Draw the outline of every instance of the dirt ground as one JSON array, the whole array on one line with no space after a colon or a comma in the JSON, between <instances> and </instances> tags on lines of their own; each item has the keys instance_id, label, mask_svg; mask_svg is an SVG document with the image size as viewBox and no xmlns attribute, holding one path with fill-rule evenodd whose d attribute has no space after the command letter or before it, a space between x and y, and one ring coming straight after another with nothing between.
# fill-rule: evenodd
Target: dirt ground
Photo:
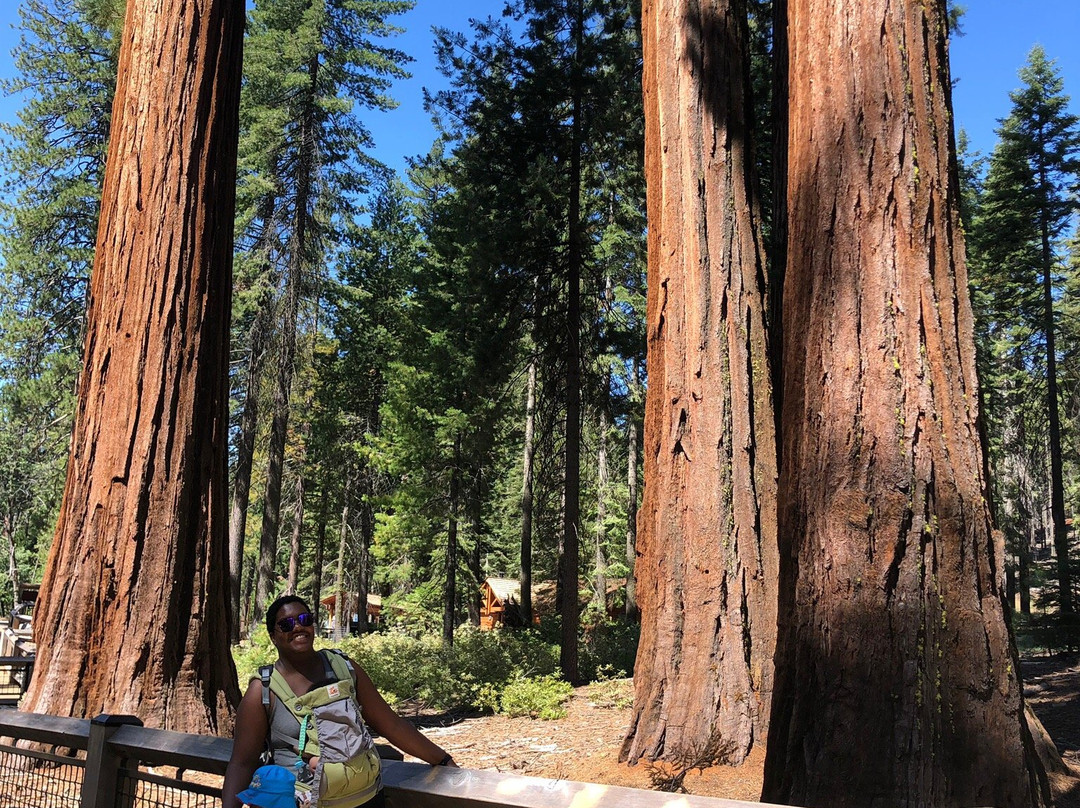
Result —
<instances>
[{"instance_id":1,"label":"dirt ground","mask_svg":"<svg viewBox=\"0 0 1080 808\"><path fill-rule=\"evenodd\" d=\"M578 688L567 707L567 718L551 721L499 716L420 718L425 733L449 751L462 766L535 776L643 788L653 787L650 768L642 763L632 768L618 763L617 756L630 716L631 680L621 680ZM1080 658L1060 656L1023 661L1025 697L1055 742L1070 772L1050 775L1057 808L1080 808ZM683 785L690 794L756 802L760 794L764 753L757 750L739 767L720 766L688 774Z\"/></svg>"}]
</instances>

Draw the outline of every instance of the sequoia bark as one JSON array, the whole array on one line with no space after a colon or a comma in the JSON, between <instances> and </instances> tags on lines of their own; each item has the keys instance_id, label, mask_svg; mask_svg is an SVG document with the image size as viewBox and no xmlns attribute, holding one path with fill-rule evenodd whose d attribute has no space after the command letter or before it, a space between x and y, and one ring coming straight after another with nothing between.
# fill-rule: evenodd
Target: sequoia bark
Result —
<instances>
[{"instance_id":1,"label":"sequoia bark","mask_svg":"<svg viewBox=\"0 0 1080 808\"><path fill-rule=\"evenodd\" d=\"M151 726L206 733L227 731L239 692L229 649L226 458L228 385L227 372L238 110L244 6L241 0L128 0L90 296L84 362L63 503L34 622L38 662L24 709L79 718L104 712L136 714Z\"/></svg>"},{"instance_id":2,"label":"sequoia bark","mask_svg":"<svg viewBox=\"0 0 1080 808\"><path fill-rule=\"evenodd\" d=\"M748 141L749 73L745 4L736 0L647 0L643 7L648 215L648 384L643 444L645 487L638 522L636 595L643 621L635 672L634 716L620 756L623 760L662 759L740 762L764 734L769 708L776 620L775 431L764 321L764 260L751 177L752 157Z\"/></svg>"},{"instance_id":3,"label":"sequoia bark","mask_svg":"<svg viewBox=\"0 0 1080 808\"><path fill-rule=\"evenodd\" d=\"M959 193L952 137L945 0L789 0L789 76L788 259L784 297L783 463L779 500L782 576L777 678L766 760L764 800L812 806L1031 805L1048 801L1045 776L1034 755L1003 612L1004 548L991 524L979 436L972 317L957 209Z\"/></svg>"}]
</instances>

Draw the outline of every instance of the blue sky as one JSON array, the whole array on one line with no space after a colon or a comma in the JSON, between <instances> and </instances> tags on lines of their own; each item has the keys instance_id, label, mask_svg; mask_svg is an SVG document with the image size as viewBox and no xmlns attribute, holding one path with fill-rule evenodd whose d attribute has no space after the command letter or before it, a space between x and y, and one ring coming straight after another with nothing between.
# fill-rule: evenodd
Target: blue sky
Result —
<instances>
[{"instance_id":1,"label":"blue sky","mask_svg":"<svg viewBox=\"0 0 1080 808\"><path fill-rule=\"evenodd\" d=\"M1076 45L1080 30L1080 2L1073 0L965 0L964 36L953 38L951 50L953 78L959 80L953 97L957 124L966 130L973 148L987 154L994 147L996 120L1007 114L1010 104L1007 93L1019 86L1017 74L1031 48L1038 42L1059 65L1075 112L1080 113L1080 50ZM418 0L415 8L398 20L407 31L394 43L417 60L410 67L414 77L398 83L392 92L401 104L395 111L369 115L368 124L375 137L378 158L401 170L406 157L426 153L435 134L422 104L422 88L439 89L444 82L435 69L430 28L438 26L467 31L469 18L501 14L504 0ZM10 77L14 72L10 52L18 38L17 0L0 0L0 77ZM0 99L0 122L13 119L17 106L17 99Z\"/></svg>"}]
</instances>

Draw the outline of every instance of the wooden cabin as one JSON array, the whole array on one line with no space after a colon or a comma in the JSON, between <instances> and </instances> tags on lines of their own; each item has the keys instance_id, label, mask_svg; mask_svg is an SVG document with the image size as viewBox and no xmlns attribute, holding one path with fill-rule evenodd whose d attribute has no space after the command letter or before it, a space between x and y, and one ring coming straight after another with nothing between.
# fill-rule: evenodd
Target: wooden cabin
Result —
<instances>
[{"instance_id":1,"label":"wooden cabin","mask_svg":"<svg viewBox=\"0 0 1080 808\"><path fill-rule=\"evenodd\" d=\"M490 630L505 623L507 609L520 602L520 583L517 579L501 578L493 578L485 579L481 587L480 629L485 630Z\"/></svg>"},{"instance_id":2,"label":"wooden cabin","mask_svg":"<svg viewBox=\"0 0 1080 808\"><path fill-rule=\"evenodd\" d=\"M382 604L382 597L375 593L367 593L367 607L366 612L369 625L377 625L381 622ZM337 601L335 593L319 601L324 608L327 616L325 620L330 627L334 626ZM355 608L356 597L355 593L351 593L346 598L348 607ZM358 631L357 621L350 616L350 631Z\"/></svg>"},{"instance_id":3,"label":"wooden cabin","mask_svg":"<svg viewBox=\"0 0 1080 808\"><path fill-rule=\"evenodd\" d=\"M507 612L513 610L520 601L520 582L516 579L493 577L486 579L481 587L480 629L487 630L507 624ZM540 615L556 614L556 581L542 581L533 584L532 591L533 621L538 624ZM626 613L624 603L616 605L616 594L626 586L626 578L607 579L607 613L610 618ZM593 596L592 582L581 580L579 584L579 595L580 607L584 610Z\"/></svg>"}]
</instances>

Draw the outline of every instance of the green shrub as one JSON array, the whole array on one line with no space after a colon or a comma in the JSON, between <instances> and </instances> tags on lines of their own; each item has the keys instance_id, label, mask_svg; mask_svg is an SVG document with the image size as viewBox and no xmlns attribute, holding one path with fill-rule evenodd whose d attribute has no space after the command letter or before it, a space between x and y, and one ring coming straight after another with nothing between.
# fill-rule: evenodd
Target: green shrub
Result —
<instances>
[{"instance_id":1,"label":"green shrub","mask_svg":"<svg viewBox=\"0 0 1080 808\"><path fill-rule=\"evenodd\" d=\"M535 677L548 678L558 670L559 646L547 641L536 629L483 631L466 624L457 630L453 647L446 648L438 635L429 634L418 637L394 630L343 639L338 648L363 667L388 703L398 705L405 701L417 701L430 708L440 710L478 709L498 712L506 685ZM248 643L233 649L243 688L260 665L273 663L278 656L264 629L258 629ZM326 647L326 643L317 640L317 646Z\"/></svg>"},{"instance_id":2,"label":"green shrub","mask_svg":"<svg viewBox=\"0 0 1080 808\"><path fill-rule=\"evenodd\" d=\"M260 666L272 664L276 661L278 656L277 649L273 646L265 626L261 625L255 629L252 635L247 641L231 648L241 690L245 690L251 678L258 676L258 670Z\"/></svg>"},{"instance_id":3,"label":"green shrub","mask_svg":"<svg viewBox=\"0 0 1080 808\"><path fill-rule=\"evenodd\" d=\"M340 643L341 650L359 663L369 675L376 687L391 705L407 700L417 700L436 708L447 707L441 683L447 673L442 658L441 644L437 638L430 635L420 638L392 631L347 638Z\"/></svg>"},{"instance_id":4,"label":"green shrub","mask_svg":"<svg viewBox=\"0 0 1080 808\"><path fill-rule=\"evenodd\" d=\"M566 714L564 706L574 690L570 685L554 676L519 677L506 684L500 698L500 711L511 717L527 716L549 720L563 718Z\"/></svg>"},{"instance_id":5,"label":"green shrub","mask_svg":"<svg viewBox=\"0 0 1080 808\"><path fill-rule=\"evenodd\" d=\"M584 629L582 640L580 662L580 674L586 681L593 681L611 678L610 672L619 671L631 672L634 667L640 635L640 624L619 620L605 620ZM604 670L609 672L605 677Z\"/></svg>"}]
</instances>

